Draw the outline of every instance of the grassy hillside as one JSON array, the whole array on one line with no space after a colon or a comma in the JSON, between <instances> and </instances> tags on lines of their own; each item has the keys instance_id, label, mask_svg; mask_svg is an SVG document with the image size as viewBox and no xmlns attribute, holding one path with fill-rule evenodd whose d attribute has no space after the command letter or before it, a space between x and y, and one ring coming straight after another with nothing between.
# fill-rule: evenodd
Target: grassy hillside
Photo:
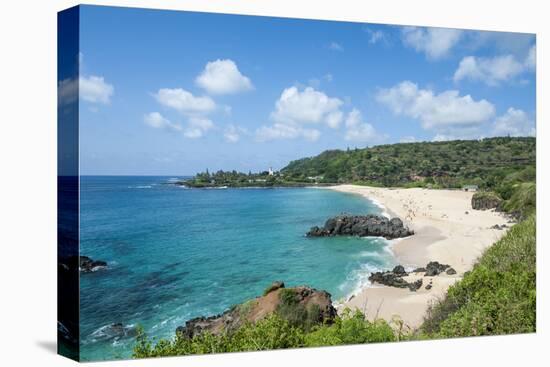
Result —
<instances>
[{"instance_id":1,"label":"grassy hillside","mask_svg":"<svg viewBox=\"0 0 550 367\"><path fill-rule=\"evenodd\" d=\"M475 184L483 188L495 188L506 176L514 175L521 176L520 172L530 167L534 174L536 150L536 138L522 137L501 137L480 140L408 143L375 146L370 148L326 151L314 157L294 161L281 170L285 178L294 181L307 181L308 177L322 176L321 182L360 183L385 186L413 186L460 187L465 184ZM526 182L525 177L515 177Z\"/></svg>"},{"instance_id":2,"label":"grassy hillside","mask_svg":"<svg viewBox=\"0 0 550 367\"><path fill-rule=\"evenodd\" d=\"M536 331L536 215L531 216L513 227L508 233L485 252L471 272L467 273L461 281L449 288L445 299L432 306L421 329L420 335L425 338L451 337L506 334L532 332Z\"/></svg>"}]
</instances>

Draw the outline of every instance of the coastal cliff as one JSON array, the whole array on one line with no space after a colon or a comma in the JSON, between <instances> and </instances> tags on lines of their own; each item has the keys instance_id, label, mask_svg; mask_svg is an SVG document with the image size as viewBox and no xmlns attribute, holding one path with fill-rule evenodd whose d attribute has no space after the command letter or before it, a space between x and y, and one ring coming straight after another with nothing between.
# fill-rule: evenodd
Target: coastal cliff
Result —
<instances>
[{"instance_id":1,"label":"coastal cliff","mask_svg":"<svg viewBox=\"0 0 550 367\"><path fill-rule=\"evenodd\" d=\"M331 324L336 316L336 309L332 306L331 296L328 292L305 286L299 286L291 288L285 288L284 282L275 282L265 290L264 295L235 306L221 314L208 317L198 317L190 320L176 329L176 333L187 338L192 338L205 333L216 335L233 332L248 323L255 323L271 315L275 314L294 325L308 327L318 324Z\"/></svg>"}]
</instances>

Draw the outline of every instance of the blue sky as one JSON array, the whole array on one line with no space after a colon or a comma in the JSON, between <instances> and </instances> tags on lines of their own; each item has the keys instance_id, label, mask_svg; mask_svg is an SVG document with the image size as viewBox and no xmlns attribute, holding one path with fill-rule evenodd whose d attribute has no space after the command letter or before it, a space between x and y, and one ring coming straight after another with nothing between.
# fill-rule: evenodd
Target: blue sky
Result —
<instances>
[{"instance_id":1,"label":"blue sky","mask_svg":"<svg viewBox=\"0 0 550 367\"><path fill-rule=\"evenodd\" d=\"M502 135L522 136L535 134L535 39L534 35L292 19L137 9L82 6L80 21L80 165L82 174L135 175L178 175L193 174L206 168L245 171L283 168L290 160L315 155L327 149L360 147L399 142L478 138Z\"/></svg>"}]
</instances>

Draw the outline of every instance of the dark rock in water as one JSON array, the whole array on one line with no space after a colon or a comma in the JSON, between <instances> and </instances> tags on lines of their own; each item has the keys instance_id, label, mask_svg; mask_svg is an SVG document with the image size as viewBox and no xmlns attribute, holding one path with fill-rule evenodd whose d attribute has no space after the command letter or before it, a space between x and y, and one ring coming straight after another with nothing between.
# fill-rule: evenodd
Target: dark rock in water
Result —
<instances>
[{"instance_id":1,"label":"dark rock in water","mask_svg":"<svg viewBox=\"0 0 550 367\"><path fill-rule=\"evenodd\" d=\"M490 229L493 229L502 230L507 228L507 225L506 224L500 225L496 224L490 227Z\"/></svg>"},{"instance_id":2,"label":"dark rock in water","mask_svg":"<svg viewBox=\"0 0 550 367\"><path fill-rule=\"evenodd\" d=\"M107 267L107 262L99 260L94 260L87 256L71 256L66 258L62 258L58 264L58 271L79 271L85 273L93 272Z\"/></svg>"},{"instance_id":3,"label":"dark rock in water","mask_svg":"<svg viewBox=\"0 0 550 367\"><path fill-rule=\"evenodd\" d=\"M86 256L80 256L79 259L79 267L81 272L93 272L97 270L102 269L107 267L107 263L104 261L98 260L94 260Z\"/></svg>"},{"instance_id":4,"label":"dark rock in water","mask_svg":"<svg viewBox=\"0 0 550 367\"><path fill-rule=\"evenodd\" d=\"M445 270L451 266L444 264L440 264L440 263L436 261L431 261L433 262L428 263L426 267L426 271L424 275L425 276L436 276L445 271Z\"/></svg>"},{"instance_id":5,"label":"dark rock in water","mask_svg":"<svg viewBox=\"0 0 550 367\"><path fill-rule=\"evenodd\" d=\"M312 227L306 235L310 237L318 237L342 235L357 236L376 236L383 237L387 239L391 239L411 236L415 232L404 226L402 220L398 218L389 219L383 216L369 214L364 216L343 215L331 218L327 220L322 228L316 226Z\"/></svg>"},{"instance_id":6,"label":"dark rock in water","mask_svg":"<svg viewBox=\"0 0 550 367\"><path fill-rule=\"evenodd\" d=\"M265 289L264 294L264 296L273 291L282 288L286 287L285 286L284 282L280 281L274 281L269 287Z\"/></svg>"},{"instance_id":7,"label":"dark rock in water","mask_svg":"<svg viewBox=\"0 0 550 367\"><path fill-rule=\"evenodd\" d=\"M332 306L331 296L328 292L304 286L300 286L291 288L284 288L284 282L274 282L271 286L266 289L264 295L232 307L224 313L208 317L198 317L187 321L184 326L180 326L176 329L176 333L181 336L187 338L192 338L206 332L214 335L218 335L224 332L232 332L236 330L245 323L254 323L265 318L271 314L275 313L284 318L289 317L289 314L283 313L278 313L280 305L287 305L288 299L290 299L291 306L302 311L307 310L316 310L317 314L313 315L315 320L320 324L329 324L333 322L337 314L336 309ZM280 296L284 293L284 297Z\"/></svg>"},{"instance_id":8,"label":"dark rock in water","mask_svg":"<svg viewBox=\"0 0 550 367\"><path fill-rule=\"evenodd\" d=\"M432 284L431 283L427 285L426 285L425 289L428 290L430 290L432 288Z\"/></svg>"},{"instance_id":9,"label":"dark rock in water","mask_svg":"<svg viewBox=\"0 0 550 367\"><path fill-rule=\"evenodd\" d=\"M446 274L450 275L454 275L457 274L456 270L453 268L451 267L446 270Z\"/></svg>"},{"instance_id":10,"label":"dark rock in water","mask_svg":"<svg viewBox=\"0 0 550 367\"><path fill-rule=\"evenodd\" d=\"M410 291L415 291L421 288L423 283L422 279L419 279L411 283L409 283L408 287Z\"/></svg>"},{"instance_id":11,"label":"dark rock in water","mask_svg":"<svg viewBox=\"0 0 550 367\"><path fill-rule=\"evenodd\" d=\"M137 336L137 329L132 325L128 325L126 326L121 323L114 323L112 324L106 325L98 329L91 334L91 337L96 340L100 340L104 341L111 340L118 340L125 337L129 337L128 338Z\"/></svg>"}]
</instances>

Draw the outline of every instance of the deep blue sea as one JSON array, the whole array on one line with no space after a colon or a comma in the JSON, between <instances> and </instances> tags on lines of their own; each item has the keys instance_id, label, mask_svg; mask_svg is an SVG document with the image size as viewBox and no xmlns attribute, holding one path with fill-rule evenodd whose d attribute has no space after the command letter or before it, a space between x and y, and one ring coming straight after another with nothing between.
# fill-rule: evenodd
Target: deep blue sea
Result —
<instances>
[{"instance_id":1,"label":"deep blue sea","mask_svg":"<svg viewBox=\"0 0 550 367\"><path fill-rule=\"evenodd\" d=\"M134 341L131 337L114 340L94 337L94 332L107 324L141 325L150 337L173 337L177 326L196 316L217 314L236 304L257 296L274 280L282 280L289 286L304 284L329 291L336 301L351 294L365 283L368 272L393 265L393 259L386 240L375 238L308 238L304 236L311 226L323 224L327 218L344 212L355 214L380 213L381 209L360 196L313 188L245 189L188 189L166 184L172 177L110 177L89 176L81 178L80 225L81 254L109 262L109 268L81 275L81 357L84 361L130 357Z\"/></svg>"}]
</instances>

